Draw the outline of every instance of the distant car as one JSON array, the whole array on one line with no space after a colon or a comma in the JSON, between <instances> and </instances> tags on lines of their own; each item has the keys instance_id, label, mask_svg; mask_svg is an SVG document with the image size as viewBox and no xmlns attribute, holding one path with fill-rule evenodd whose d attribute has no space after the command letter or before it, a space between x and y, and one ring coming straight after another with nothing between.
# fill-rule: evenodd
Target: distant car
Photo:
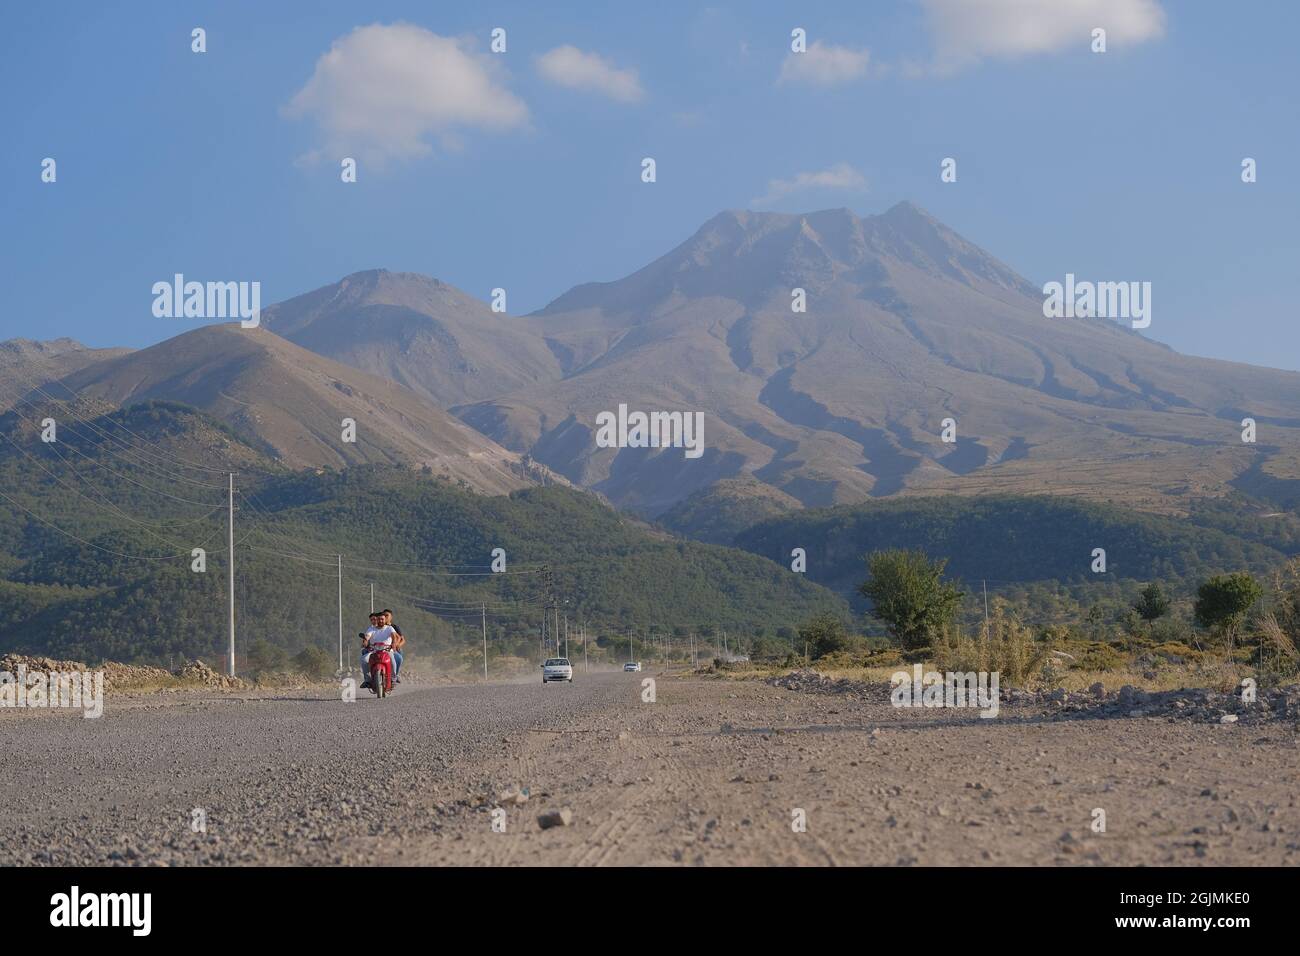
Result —
<instances>
[{"instance_id":1,"label":"distant car","mask_svg":"<svg viewBox=\"0 0 1300 956\"><path fill-rule=\"evenodd\" d=\"M569 660L562 658L547 659L542 666L543 673L542 677L543 685L549 682L562 681L573 682L573 669Z\"/></svg>"},{"instance_id":2,"label":"distant car","mask_svg":"<svg viewBox=\"0 0 1300 956\"><path fill-rule=\"evenodd\" d=\"M623 668L625 672L639 672L642 670L642 666L640 662L626 662Z\"/></svg>"}]
</instances>

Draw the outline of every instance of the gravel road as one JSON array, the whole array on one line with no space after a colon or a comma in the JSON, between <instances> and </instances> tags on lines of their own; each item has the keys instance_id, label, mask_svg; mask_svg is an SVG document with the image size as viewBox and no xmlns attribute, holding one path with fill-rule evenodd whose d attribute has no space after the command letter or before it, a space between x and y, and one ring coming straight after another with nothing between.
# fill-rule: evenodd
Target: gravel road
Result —
<instances>
[{"instance_id":1,"label":"gravel road","mask_svg":"<svg viewBox=\"0 0 1300 956\"><path fill-rule=\"evenodd\" d=\"M109 695L102 718L84 720L79 713L0 711L0 863L84 863L192 864L401 862L407 836L434 833L471 799L475 764L520 744L533 728L561 728L582 717L615 709L619 699L635 701L635 683L612 673L561 685L534 683L417 687L406 682L385 702L362 690L353 704L321 691L297 691L282 696L203 692L119 698ZM195 810L201 810L206 830L194 832ZM373 834L402 834L402 839L375 840Z\"/></svg>"},{"instance_id":2,"label":"gravel road","mask_svg":"<svg viewBox=\"0 0 1300 956\"><path fill-rule=\"evenodd\" d=\"M582 675L571 685L402 686L392 700L345 703L320 691L270 695L185 693L109 700L100 720L59 713L0 712L0 864L643 864L776 864L1293 865L1300 861L1299 750L1295 723L1217 725L1165 719L1043 720L1029 710L987 720L949 711L899 711L880 700L849 699L746 682L618 673ZM539 815L570 809L569 825L541 829ZM657 677L655 702L640 698L643 677ZM529 789L526 803L509 794L510 787ZM1098 809L1105 811L1105 833L1094 830ZM194 831L197 809L207 829Z\"/></svg>"}]
</instances>

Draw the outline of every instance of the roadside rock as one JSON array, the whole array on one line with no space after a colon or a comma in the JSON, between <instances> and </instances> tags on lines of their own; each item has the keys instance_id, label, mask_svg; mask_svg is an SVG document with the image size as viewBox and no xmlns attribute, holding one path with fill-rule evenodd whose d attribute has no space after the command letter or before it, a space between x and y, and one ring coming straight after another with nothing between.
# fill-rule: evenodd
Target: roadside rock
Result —
<instances>
[{"instance_id":1,"label":"roadside rock","mask_svg":"<svg viewBox=\"0 0 1300 956\"><path fill-rule=\"evenodd\" d=\"M1225 693L1205 688L1184 688L1166 691L1150 692L1126 684L1116 692L1108 692L1102 682L1095 682L1086 691L1070 694L1063 688L1030 690L1003 686L1002 702L1009 710L1039 708L1047 719L1083 719L1154 718L1196 723L1251 724L1280 719L1300 721L1300 683L1259 691L1256 703L1243 703L1239 693ZM888 683L868 683L845 678L835 679L811 669L800 669L787 674L766 679L768 685L796 692L843 696L865 701L889 702L891 689Z\"/></svg>"},{"instance_id":2,"label":"roadside rock","mask_svg":"<svg viewBox=\"0 0 1300 956\"><path fill-rule=\"evenodd\" d=\"M889 684L872 684L845 678L835 679L811 669L799 669L788 674L766 679L766 683L779 688L799 692L850 696L858 699L888 702L890 694Z\"/></svg>"},{"instance_id":3,"label":"roadside rock","mask_svg":"<svg viewBox=\"0 0 1300 956\"><path fill-rule=\"evenodd\" d=\"M175 682L174 674L162 668L108 662L95 666L90 666L82 662L53 659L48 657L8 654L0 658L0 670L16 674L22 666L28 673L73 672L103 672L105 688L116 690L130 689L134 687L165 686Z\"/></svg>"},{"instance_id":4,"label":"roadside rock","mask_svg":"<svg viewBox=\"0 0 1300 956\"><path fill-rule=\"evenodd\" d=\"M501 792L498 796L497 800L500 805L522 805L528 801L530 793L529 788L511 785Z\"/></svg>"},{"instance_id":5,"label":"roadside rock","mask_svg":"<svg viewBox=\"0 0 1300 956\"><path fill-rule=\"evenodd\" d=\"M566 827L571 825L573 818L573 812L568 808L563 808L558 810L552 811L542 814L538 818L538 823L541 829L545 830L557 827Z\"/></svg>"},{"instance_id":6,"label":"roadside rock","mask_svg":"<svg viewBox=\"0 0 1300 956\"><path fill-rule=\"evenodd\" d=\"M1090 696L1078 694L1061 698L1059 691L1025 694L1014 691L1005 696L1010 707L1024 706L1051 707L1047 715L1051 719L1160 718L1183 722L1229 724L1255 724L1271 720L1300 718L1300 683L1259 692L1257 702L1244 704L1237 693L1223 693L1204 688L1186 688L1150 693L1126 684L1116 693L1106 693L1101 684L1093 684Z\"/></svg>"},{"instance_id":7,"label":"roadside rock","mask_svg":"<svg viewBox=\"0 0 1300 956\"><path fill-rule=\"evenodd\" d=\"M196 660L181 667L176 676L185 681L192 683L197 683L207 687L232 688L247 686L242 679L221 674L213 670L202 662Z\"/></svg>"}]
</instances>

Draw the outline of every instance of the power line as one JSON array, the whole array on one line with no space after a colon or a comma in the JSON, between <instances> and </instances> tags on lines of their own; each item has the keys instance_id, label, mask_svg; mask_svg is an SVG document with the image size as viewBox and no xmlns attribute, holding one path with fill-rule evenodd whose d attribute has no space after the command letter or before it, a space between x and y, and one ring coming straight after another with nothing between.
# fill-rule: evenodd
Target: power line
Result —
<instances>
[{"instance_id":1,"label":"power line","mask_svg":"<svg viewBox=\"0 0 1300 956\"><path fill-rule=\"evenodd\" d=\"M120 557L130 559L155 561L172 560L192 557L192 551L171 555L135 555L114 551L91 542L63 529L27 508L0 491L1 497L33 518L63 535L95 549ZM204 548L205 552L211 554L220 554L225 553L225 549L211 550ZM209 536L199 547L211 540Z\"/></svg>"},{"instance_id":2,"label":"power line","mask_svg":"<svg viewBox=\"0 0 1300 956\"><path fill-rule=\"evenodd\" d=\"M125 441L78 414L72 403L81 399L72 392L72 400L57 399L45 392L38 386L33 386L32 390L38 392L96 435L104 441L89 443L118 457L128 453L142 460L131 463L155 469L175 480L203 487L218 489L224 487L165 471L160 465L167 464L177 467L186 467L207 472L220 471L203 466L191 465L156 451L156 445L147 451ZM100 416L99 420L115 426L126 432L138 441L149 443L122 424L113 420L111 414ZM20 395L17 402L35 409L39 407L35 401ZM121 450L114 450L108 443L114 443L121 446ZM119 408L116 413L122 414L125 409ZM67 423L66 428L72 429L72 425ZM77 435L86 441L84 436Z\"/></svg>"},{"instance_id":3,"label":"power line","mask_svg":"<svg viewBox=\"0 0 1300 956\"><path fill-rule=\"evenodd\" d=\"M26 377L14 371L30 386L32 391L38 392L48 400L67 404L69 412L74 418L111 440L116 441L144 458L145 452L100 429L92 423L82 418L71 408L71 403L81 401L81 397L60 380L52 380L46 384L57 384L67 392L71 399L56 399ZM161 461L169 463L176 467L187 468L212 474L228 474L226 469L202 465L160 452L145 439L132 431L120 422L113 421L111 416L101 416L103 420L125 432L137 441L151 446L149 453ZM249 469L268 476L277 477L273 473L258 469ZM118 412L120 413L133 406L119 406ZM209 487L225 487L220 485L213 485Z\"/></svg>"},{"instance_id":4,"label":"power line","mask_svg":"<svg viewBox=\"0 0 1300 956\"><path fill-rule=\"evenodd\" d=\"M120 473L110 468L102 462L90 457L77 448L75 444L64 442L65 447L79 455L92 465L99 467L124 480L138 486L151 493L156 494L186 503L205 506L209 503L180 497L151 487L126 475ZM70 468L74 467L54 448L55 442L41 442L51 449L60 460ZM35 427L32 421L11 407L10 411L24 422ZM21 451L21 446L6 434L5 437ZM103 446L91 442L92 447L99 449ZM139 463L133 462L127 463L140 468ZM71 430L71 426L64 425L64 429ZM216 487L204 484L200 487ZM111 449L106 449L110 454L114 454ZM74 436L78 434L73 430Z\"/></svg>"},{"instance_id":5,"label":"power line","mask_svg":"<svg viewBox=\"0 0 1300 956\"><path fill-rule=\"evenodd\" d=\"M183 547L178 543L150 529L156 526L141 521L123 511L105 497L102 505L94 501L46 468L43 464L4 433L0 432L16 449L45 473L69 491L98 508L105 507L119 517L142 527L146 533L173 547ZM88 481L68 463L63 461L83 483L89 485ZM206 518L219 509L213 509Z\"/></svg>"}]
</instances>

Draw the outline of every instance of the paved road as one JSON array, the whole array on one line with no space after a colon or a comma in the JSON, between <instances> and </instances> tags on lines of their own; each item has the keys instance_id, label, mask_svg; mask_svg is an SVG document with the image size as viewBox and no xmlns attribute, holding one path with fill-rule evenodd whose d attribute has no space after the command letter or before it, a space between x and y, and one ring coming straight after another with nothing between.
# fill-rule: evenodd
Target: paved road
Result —
<instances>
[{"instance_id":1,"label":"paved road","mask_svg":"<svg viewBox=\"0 0 1300 956\"><path fill-rule=\"evenodd\" d=\"M122 700L109 696L103 718L87 720L74 713L0 711L0 864L197 863L353 863L396 852L410 841L390 840L383 850L372 834L437 832L443 819L474 799L463 771L508 750L532 729L558 729L610 719L636 703L636 674L582 674L572 685L532 683L421 687L403 684L393 698L380 702L363 691L353 704L312 691L268 698L220 695L176 695ZM194 832L195 810L203 811L207 830ZM376 819L377 808L387 808L388 820Z\"/></svg>"}]
</instances>

